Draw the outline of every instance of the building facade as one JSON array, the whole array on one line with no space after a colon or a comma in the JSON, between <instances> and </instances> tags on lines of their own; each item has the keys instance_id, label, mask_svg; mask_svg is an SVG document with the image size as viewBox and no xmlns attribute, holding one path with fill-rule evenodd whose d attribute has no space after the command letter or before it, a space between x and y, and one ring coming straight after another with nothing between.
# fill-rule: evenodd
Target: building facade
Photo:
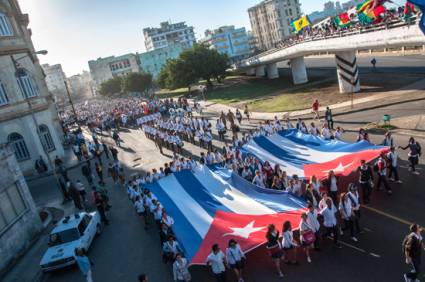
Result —
<instances>
[{"instance_id":1,"label":"building facade","mask_svg":"<svg viewBox=\"0 0 425 282\"><path fill-rule=\"evenodd\" d=\"M92 86L93 88L90 72L86 71L84 71L80 74L71 76L72 77L67 78L68 88L69 88L70 94L74 102L86 100L94 97L93 91Z\"/></svg>"},{"instance_id":2,"label":"building facade","mask_svg":"<svg viewBox=\"0 0 425 282\"><path fill-rule=\"evenodd\" d=\"M178 58L180 54L184 49L181 44L173 44L175 45L170 45L166 47L143 53L138 54L139 57L140 67L143 72L152 74L153 79L157 78L161 70L163 65L167 62L168 59L174 59Z\"/></svg>"},{"instance_id":3,"label":"building facade","mask_svg":"<svg viewBox=\"0 0 425 282\"><path fill-rule=\"evenodd\" d=\"M45 78L48 89L52 95L57 105L64 105L67 98L66 86L65 85L66 77L60 64L51 65L46 64L41 65L46 77Z\"/></svg>"},{"instance_id":4,"label":"building facade","mask_svg":"<svg viewBox=\"0 0 425 282\"><path fill-rule=\"evenodd\" d=\"M260 3L248 9L249 16L251 25L252 33L255 38L256 49L263 51L274 48L281 41L291 36L292 32L291 22L297 19L301 16L301 12L299 0L265 0Z\"/></svg>"},{"instance_id":5,"label":"building facade","mask_svg":"<svg viewBox=\"0 0 425 282\"><path fill-rule=\"evenodd\" d=\"M104 58L99 58L96 60L92 60L88 62L91 77L93 81L93 88L96 93L101 83L106 81L114 77L119 76L123 76L132 72L140 72L139 60L137 54L130 53L116 57L112 56Z\"/></svg>"},{"instance_id":6,"label":"building facade","mask_svg":"<svg viewBox=\"0 0 425 282\"><path fill-rule=\"evenodd\" d=\"M16 0L0 0L0 143L9 143L14 150L16 158L22 170L26 174L34 173L35 160L41 156L47 164L49 156L52 160L57 155L61 158L64 154L62 143L62 133L53 99L46 85L44 73L40 65L31 40L31 32L28 28L29 18L27 14L23 14Z\"/></svg>"},{"instance_id":7,"label":"building facade","mask_svg":"<svg viewBox=\"0 0 425 282\"><path fill-rule=\"evenodd\" d=\"M158 49L167 47L170 45L180 44L184 48L188 48L192 47L196 40L194 32L194 28L191 26L187 26L185 22L174 23L166 22L162 22L159 28L144 28L143 31L145 46L147 51L152 51Z\"/></svg>"},{"instance_id":8,"label":"building facade","mask_svg":"<svg viewBox=\"0 0 425 282\"><path fill-rule=\"evenodd\" d=\"M216 49L219 53L227 55L231 62L235 62L248 57L250 53L250 39L244 27L235 29L233 25L231 26L224 26L219 28L212 31L208 29L205 33L205 38L201 41Z\"/></svg>"},{"instance_id":9,"label":"building facade","mask_svg":"<svg viewBox=\"0 0 425 282\"><path fill-rule=\"evenodd\" d=\"M0 278L2 273L13 260L29 247L33 239L42 229L42 224L35 205L15 156L13 147L5 145L0 145L0 177L0 251L2 258L0 261Z\"/></svg>"}]
</instances>

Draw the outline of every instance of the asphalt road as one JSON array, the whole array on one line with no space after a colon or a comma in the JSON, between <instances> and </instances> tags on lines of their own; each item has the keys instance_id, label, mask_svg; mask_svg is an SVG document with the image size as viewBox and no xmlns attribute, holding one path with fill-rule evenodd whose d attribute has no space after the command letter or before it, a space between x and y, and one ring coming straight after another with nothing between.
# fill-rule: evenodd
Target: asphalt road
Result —
<instances>
[{"instance_id":1,"label":"asphalt road","mask_svg":"<svg viewBox=\"0 0 425 282\"><path fill-rule=\"evenodd\" d=\"M359 236L359 243L354 243L346 236L341 239L346 243L341 250L334 249L330 241L323 242L323 250L312 254L313 263L308 264L304 255L300 254L300 266L283 266L285 280L305 282L310 281L335 281L359 282L402 281L402 273L406 270L401 251L401 242L408 229L408 222L416 222L425 227L425 215L423 211L425 199L425 165L420 166L421 176L410 175L406 166L406 152L400 151L401 165L400 173L403 184L393 184L394 195L390 197L383 192L374 192L370 206L374 211L364 208L361 223L366 232ZM145 231L126 196L124 189L113 185L108 181L112 207L110 215L111 225L104 228L103 234L95 241L88 255L94 262L94 281L136 281L137 274L144 272L149 274L151 282L172 282L171 267L161 262L159 240L155 227ZM134 172L161 166L168 157L159 155L151 141L147 140L140 131L130 131L121 133L125 149L120 151L120 159L125 164L128 175ZM415 102L336 117L336 123L350 129L357 129L366 123L380 120L383 113L391 113L394 117L424 113L425 102ZM264 248L260 247L248 255L248 265L244 281L282 281L275 274L273 265ZM45 281L85 281L76 267L45 275ZM29 186L38 202L43 202L50 192L45 189L46 184L40 183ZM192 267L193 281L213 281L204 267ZM406 144L408 136L398 135L394 137L397 144ZM184 148L199 155L200 149L189 144ZM371 134L372 142L379 143L382 139L382 135ZM72 179L82 178L78 169L70 173ZM354 140L355 133L349 130L346 135L346 140ZM418 138L421 143L425 145L425 139ZM229 274L230 281L234 281L233 275Z\"/></svg>"}]
</instances>

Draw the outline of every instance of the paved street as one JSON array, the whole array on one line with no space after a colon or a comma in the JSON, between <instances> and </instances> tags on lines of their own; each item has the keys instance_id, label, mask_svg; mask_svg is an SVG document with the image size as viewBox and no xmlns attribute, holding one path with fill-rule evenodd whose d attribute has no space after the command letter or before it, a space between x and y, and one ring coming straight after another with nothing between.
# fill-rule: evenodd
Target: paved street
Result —
<instances>
[{"instance_id":1,"label":"paved street","mask_svg":"<svg viewBox=\"0 0 425 282\"><path fill-rule=\"evenodd\" d=\"M420 168L422 173L419 177L408 173L406 163L406 152L400 151L402 160L401 177L404 183L393 185L394 195L390 198L383 192L374 192L370 209L364 208L361 223L366 232L359 237L360 243L354 243L346 237L342 239L347 243L342 250L333 249L331 242L325 241L322 252L313 254L313 264L308 264L302 254L299 266L284 266L284 271L289 281L314 281L318 274L325 281L401 281L401 274L405 269L401 252L401 242L408 228L408 222L416 222L425 226L425 215L422 211L425 198L425 188L420 184L425 181L425 170L422 164ZM94 263L94 281L135 281L138 273L145 272L150 275L150 281L172 281L170 266L162 264L157 230L153 228L146 232L126 196L123 188L113 186L109 180L108 185L113 206L110 215L111 225L104 228L103 234L95 241L89 254ZM128 174L161 166L168 158L159 154L152 142L146 139L140 130L131 130L121 134L125 142L119 156L126 167ZM337 123L347 129L347 139L353 140L355 135L351 130L381 119L384 113L389 113L395 117L423 113L425 102L421 101L340 116L336 118ZM248 255L248 267L245 281L282 281L275 276L273 266L264 248L260 247ZM61 194L51 192L53 188L44 183L53 179L47 179L29 184L37 202L44 203L47 195L51 195L47 199L58 202ZM46 275L45 281L84 281L76 267ZM213 281L204 267L192 267L194 281ZM396 144L405 145L409 136L400 135L395 137ZM198 156L200 149L190 144L186 144L185 149ZM70 173L72 179L82 178L78 167ZM371 134L372 141L378 143L382 140L382 136ZM425 139L419 139L420 143L425 144ZM165 153L171 155L170 151Z\"/></svg>"}]
</instances>

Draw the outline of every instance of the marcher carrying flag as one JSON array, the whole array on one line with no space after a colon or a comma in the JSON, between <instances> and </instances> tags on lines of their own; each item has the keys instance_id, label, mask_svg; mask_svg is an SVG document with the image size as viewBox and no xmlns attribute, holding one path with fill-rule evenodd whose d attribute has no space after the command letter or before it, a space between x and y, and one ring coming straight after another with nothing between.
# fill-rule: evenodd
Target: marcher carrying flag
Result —
<instances>
[{"instance_id":1,"label":"marcher carrying flag","mask_svg":"<svg viewBox=\"0 0 425 282\"><path fill-rule=\"evenodd\" d=\"M300 31L306 27L310 26L311 24L306 14L300 18L292 22L291 25L292 26L295 33L299 33L299 31Z\"/></svg>"},{"instance_id":2,"label":"marcher carrying flag","mask_svg":"<svg viewBox=\"0 0 425 282\"><path fill-rule=\"evenodd\" d=\"M420 28L425 35L425 0L411 0L407 2L409 2L415 5L421 10L422 14L421 21L420 19L419 26Z\"/></svg>"}]
</instances>

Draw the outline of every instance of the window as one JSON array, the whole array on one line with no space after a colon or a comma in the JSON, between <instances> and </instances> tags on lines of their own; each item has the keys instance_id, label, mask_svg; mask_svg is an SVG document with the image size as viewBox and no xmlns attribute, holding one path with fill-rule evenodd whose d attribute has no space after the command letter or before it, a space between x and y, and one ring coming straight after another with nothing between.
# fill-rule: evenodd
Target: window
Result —
<instances>
[{"instance_id":1,"label":"window","mask_svg":"<svg viewBox=\"0 0 425 282\"><path fill-rule=\"evenodd\" d=\"M12 36L13 34L13 33L9 20L6 15L0 12L0 36Z\"/></svg>"},{"instance_id":2,"label":"window","mask_svg":"<svg viewBox=\"0 0 425 282\"><path fill-rule=\"evenodd\" d=\"M28 98L37 96L38 94L38 90L34 82L30 76L28 74L26 70L20 69L19 71L18 69L17 80L21 93L23 94L24 98Z\"/></svg>"},{"instance_id":3,"label":"window","mask_svg":"<svg viewBox=\"0 0 425 282\"><path fill-rule=\"evenodd\" d=\"M0 106L8 104L9 100L6 93L4 86L0 80Z\"/></svg>"},{"instance_id":4,"label":"window","mask_svg":"<svg viewBox=\"0 0 425 282\"><path fill-rule=\"evenodd\" d=\"M8 137L8 141L12 146L14 150L16 158L18 161L22 161L26 160L30 158L30 155L25 142L24 138L19 134L15 132L11 133Z\"/></svg>"},{"instance_id":5,"label":"window","mask_svg":"<svg viewBox=\"0 0 425 282\"><path fill-rule=\"evenodd\" d=\"M41 142L46 151L50 152L51 151L55 150L55 146L50 133L49 129L46 125L42 124L43 125L39 125L39 131Z\"/></svg>"},{"instance_id":6,"label":"window","mask_svg":"<svg viewBox=\"0 0 425 282\"><path fill-rule=\"evenodd\" d=\"M291 17L293 15L292 10L293 9L289 8L289 13Z\"/></svg>"},{"instance_id":7,"label":"window","mask_svg":"<svg viewBox=\"0 0 425 282\"><path fill-rule=\"evenodd\" d=\"M3 190L0 194L0 232L10 225L20 216L26 211L27 207L22 196L20 192L17 183Z\"/></svg>"}]
</instances>

